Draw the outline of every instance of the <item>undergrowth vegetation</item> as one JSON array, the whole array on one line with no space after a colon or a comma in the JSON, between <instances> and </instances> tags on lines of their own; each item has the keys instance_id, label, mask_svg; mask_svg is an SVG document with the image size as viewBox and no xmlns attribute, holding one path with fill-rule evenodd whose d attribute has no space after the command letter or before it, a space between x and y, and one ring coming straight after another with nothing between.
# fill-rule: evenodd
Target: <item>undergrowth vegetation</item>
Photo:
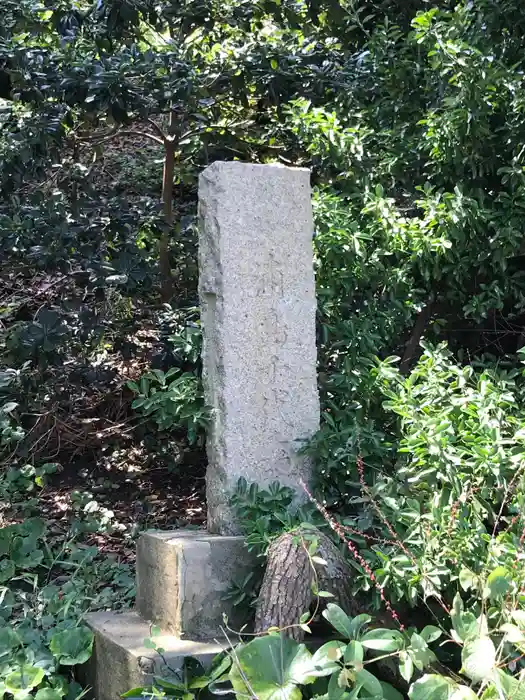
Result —
<instances>
[{"instance_id":1,"label":"undergrowth vegetation","mask_svg":"<svg viewBox=\"0 0 525 700\"><path fill-rule=\"evenodd\" d=\"M518 0L264 0L186 0L182 2L139 0L3 0L0 33L0 657L0 688L17 700L78 698L81 694L70 668L89 657L92 640L83 620L86 611L132 603L133 539L142 527L203 524L204 431L208 420L201 384L196 242L197 176L204 166L220 158L305 166L312 169L318 309L319 380L323 425L306 449L317 467L313 501L304 510L290 511L292 494L275 484L268 491L242 483L235 498L249 545L263 559L273 538L308 521L333 533L355 570L353 590L370 602L361 619L350 619L332 603L323 613L338 637L312 654L302 645L275 635L249 641L206 676L195 668L175 684L167 679L159 692L183 698L221 689L225 673L240 697L393 697L397 691L376 678L374 652L396 657L398 686L414 700L521 698L525 629L524 615L525 313L525 90L523 80L525 15ZM246 607L257 595L258 572L231 591L232 600ZM392 627L377 628L371 618L388 601ZM276 650L287 660L275 669Z\"/></svg>"}]
</instances>

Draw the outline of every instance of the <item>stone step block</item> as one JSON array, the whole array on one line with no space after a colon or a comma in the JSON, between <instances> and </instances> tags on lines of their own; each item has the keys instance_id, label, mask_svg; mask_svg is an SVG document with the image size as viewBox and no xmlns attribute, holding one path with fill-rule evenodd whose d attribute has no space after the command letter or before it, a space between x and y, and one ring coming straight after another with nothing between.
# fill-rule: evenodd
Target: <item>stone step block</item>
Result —
<instances>
[{"instance_id":1,"label":"stone step block","mask_svg":"<svg viewBox=\"0 0 525 700\"><path fill-rule=\"evenodd\" d=\"M172 634L182 638L205 640L216 638L223 623L223 614L227 615L230 627L237 630L241 623L238 614L223 597L235 580L243 580L254 567L254 558L247 552L243 537L212 535L204 531L189 531L154 531L145 533L140 537L137 547L137 610L143 618L151 621Z\"/></svg>"},{"instance_id":2,"label":"stone step block","mask_svg":"<svg viewBox=\"0 0 525 700\"><path fill-rule=\"evenodd\" d=\"M165 663L172 669L179 670L182 666L184 658L189 656L197 659L206 667L210 665L213 658L225 648L221 643L212 641L200 642L181 639L169 634L164 633L154 638L157 645L165 650L162 657L153 650L144 647L144 640L151 637L151 626L135 612L97 612L87 616L87 622L94 633L94 649L92 658L81 670L81 680L91 688L91 693L95 700L119 700L122 694L134 688L150 684L155 676L166 676Z\"/></svg>"}]
</instances>

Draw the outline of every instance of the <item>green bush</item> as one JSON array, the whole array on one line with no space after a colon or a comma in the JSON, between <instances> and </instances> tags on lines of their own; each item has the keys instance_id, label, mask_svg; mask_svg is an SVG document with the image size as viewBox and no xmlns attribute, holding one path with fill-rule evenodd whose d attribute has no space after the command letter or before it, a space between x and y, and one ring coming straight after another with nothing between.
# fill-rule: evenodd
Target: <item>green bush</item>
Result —
<instances>
[{"instance_id":1,"label":"green bush","mask_svg":"<svg viewBox=\"0 0 525 700\"><path fill-rule=\"evenodd\" d=\"M98 548L79 546L73 537L64 537L60 542L47 531L45 523L40 518L28 518L22 523L0 528L0 693L21 700L35 697L41 700L75 700L85 694L72 675L72 667L88 660L92 652L93 635L82 619L89 610L132 601L131 579L127 568L100 557Z\"/></svg>"},{"instance_id":2,"label":"green bush","mask_svg":"<svg viewBox=\"0 0 525 700\"><path fill-rule=\"evenodd\" d=\"M415 602L418 595L442 595L457 585L487 574L495 563L504 564L520 555L520 540L524 525L522 518L524 493L523 470L525 463L525 406L522 399L524 376L522 370L458 365L445 346L426 348L416 367L408 377L401 376L390 360L380 363L377 376L382 392L387 398L383 405L385 410L395 415L400 437L397 448L395 475L375 479L371 491L387 521L395 524L396 531L417 562L417 566L401 551L389 556L377 574L401 596Z\"/></svg>"},{"instance_id":3,"label":"green bush","mask_svg":"<svg viewBox=\"0 0 525 700\"><path fill-rule=\"evenodd\" d=\"M370 615L364 614L351 618L337 605L329 603L323 614L332 627L337 638L320 645L313 654L307 647L277 632L236 645L224 655L217 658L208 674L201 667L193 677L168 676L156 679L151 687L133 689L123 697L147 696L181 698L196 698L208 693L225 694L231 689L237 698L280 698L291 700L314 697L318 700L348 700L352 698L370 698L390 700L401 700L403 694L391 684L381 679L381 663L387 660L390 668L395 668L407 686L410 700L473 700L481 695L484 699L521 697L521 677L508 672L509 658L520 655L525 643L525 618L517 611L512 611L512 622L505 622L495 629L489 629L485 615L476 616L464 610L459 594L455 599L446 628L428 625L419 631L413 628L389 629L373 625ZM445 642L457 644L461 652L461 675L451 669L448 676L430 645L445 637Z\"/></svg>"},{"instance_id":4,"label":"green bush","mask_svg":"<svg viewBox=\"0 0 525 700\"><path fill-rule=\"evenodd\" d=\"M187 372L182 372L177 368L172 368L166 372L156 369L143 375L138 382L128 381L128 386L138 397L132 402L132 408L140 410L145 416L152 419L160 431L167 431L174 428L184 429L190 444L203 439L204 431L208 423L208 412L204 402L204 398L200 378L193 373Z\"/></svg>"}]
</instances>

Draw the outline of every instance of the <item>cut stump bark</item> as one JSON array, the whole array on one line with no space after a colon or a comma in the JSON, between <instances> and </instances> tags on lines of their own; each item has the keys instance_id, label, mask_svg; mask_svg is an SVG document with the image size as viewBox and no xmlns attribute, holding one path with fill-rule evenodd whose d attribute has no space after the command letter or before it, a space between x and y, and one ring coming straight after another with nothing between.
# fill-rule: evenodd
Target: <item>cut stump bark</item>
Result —
<instances>
[{"instance_id":1,"label":"cut stump bark","mask_svg":"<svg viewBox=\"0 0 525 700\"><path fill-rule=\"evenodd\" d=\"M337 603L351 616L363 612L351 592L352 571L335 545L326 535L315 529L299 529L283 534L269 548L267 565L256 608L255 625L255 633L262 633L273 627L279 628L288 636L299 641L304 637L304 632L298 625L299 620L304 613L310 610L315 599L314 589L331 593ZM325 564L315 563L307 551L313 536L318 541L314 556L324 560Z\"/></svg>"},{"instance_id":2,"label":"cut stump bark","mask_svg":"<svg viewBox=\"0 0 525 700\"><path fill-rule=\"evenodd\" d=\"M285 635L302 642L305 633L298 624L302 615L311 609L315 599L313 583L321 591L326 591L334 595L334 601L351 617L368 612L366 601L352 593L351 586L353 571L339 550L329 537L314 528L303 529L299 528L276 539L269 549L267 565L256 608L255 633L263 633L272 628L279 628ZM389 658L383 658L376 661L378 676L404 690L409 687L400 676L396 660ZM375 618L374 626L391 626L392 621L377 611L371 615ZM314 556L324 560L324 564L314 562L307 551L313 535L318 543Z\"/></svg>"}]
</instances>

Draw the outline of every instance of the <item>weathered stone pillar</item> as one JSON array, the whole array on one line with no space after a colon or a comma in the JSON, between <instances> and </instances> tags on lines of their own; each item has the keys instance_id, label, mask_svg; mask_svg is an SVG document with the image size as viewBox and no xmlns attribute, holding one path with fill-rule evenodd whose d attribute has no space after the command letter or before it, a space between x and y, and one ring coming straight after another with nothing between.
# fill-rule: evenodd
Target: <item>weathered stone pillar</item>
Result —
<instances>
[{"instance_id":1,"label":"weathered stone pillar","mask_svg":"<svg viewBox=\"0 0 525 700\"><path fill-rule=\"evenodd\" d=\"M316 309L312 245L313 224L308 170L269 165L257 165L218 161L201 173L199 184L199 248L201 316L204 336L203 364L206 400L213 412L208 441L207 501L208 505L208 531L222 534L235 534L239 531L228 502L240 476L264 486L276 480L297 490L298 498L304 497L299 482L310 478L310 461L296 454L300 444L317 430L319 423L319 405L316 376L315 314Z\"/></svg>"}]
</instances>

